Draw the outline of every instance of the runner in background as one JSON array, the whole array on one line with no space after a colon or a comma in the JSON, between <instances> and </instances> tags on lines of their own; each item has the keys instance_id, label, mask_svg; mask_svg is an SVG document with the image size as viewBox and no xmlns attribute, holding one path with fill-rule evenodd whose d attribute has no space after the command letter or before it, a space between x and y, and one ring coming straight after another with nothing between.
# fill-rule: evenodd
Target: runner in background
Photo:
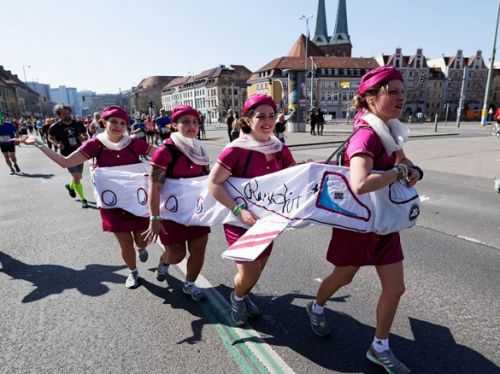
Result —
<instances>
[{"instance_id":1,"label":"runner in background","mask_svg":"<svg viewBox=\"0 0 500 374\"><path fill-rule=\"evenodd\" d=\"M59 120L50 127L48 132L49 140L59 148L60 153L64 156L68 156L80 147L83 141L87 139L87 130L81 122L73 120L71 108L62 104L57 104L54 109L55 114L58 116ZM71 198L75 198L78 193L83 208L88 208L88 203L85 197L83 186L81 182L83 170L83 163L68 168L69 173L72 175L72 181L65 186Z\"/></svg>"},{"instance_id":2,"label":"runner in background","mask_svg":"<svg viewBox=\"0 0 500 374\"><path fill-rule=\"evenodd\" d=\"M156 118L155 122L157 127L157 129L159 136L159 141L160 143L169 138L170 137L170 133L171 131L169 126L171 122L171 120L167 113L165 109L161 109L160 112L160 116Z\"/></svg>"},{"instance_id":3,"label":"runner in background","mask_svg":"<svg viewBox=\"0 0 500 374\"><path fill-rule=\"evenodd\" d=\"M13 124L9 122L5 115L0 112L0 151L1 151L5 161L8 166L10 170L10 174L14 175L21 172L21 171L17 163L17 160L15 152L16 140L16 130Z\"/></svg>"}]
</instances>

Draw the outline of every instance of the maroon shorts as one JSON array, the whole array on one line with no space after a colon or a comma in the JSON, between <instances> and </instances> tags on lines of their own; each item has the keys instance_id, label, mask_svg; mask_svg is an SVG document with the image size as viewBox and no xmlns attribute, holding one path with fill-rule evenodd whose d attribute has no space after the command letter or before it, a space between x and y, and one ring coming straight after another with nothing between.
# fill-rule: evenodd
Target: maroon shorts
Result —
<instances>
[{"instance_id":1,"label":"maroon shorts","mask_svg":"<svg viewBox=\"0 0 500 374\"><path fill-rule=\"evenodd\" d=\"M327 254L327 260L331 263L337 266L354 266L377 265L387 265L400 262L404 259L400 239L399 233L393 233L386 235L380 235L372 233L358 233L346 230L334 228L332 231L332 235Z\"/></svg>"},{"instance_id":2,"label":"maroon shorts","mask_svg":"<svg viewBox=\"0 0 500 374\"><path fill-rule=\"evenodd\" d=\"M100 213L102 221L102 225L103 231L108 232L120 232L143 231L147 230L149 223L149 218L139 217L134 215L122 209L117 208L115 209L104 209L100 208Z\"/></svg>"},{"instance_id":3,"label":"maroon shorts","mask_svg":"<svg viewBox=\"0 0 500 374\"><path fill-rule=\"evenodd\" d=\"M228 245L230 246L246 233L247 229L241 227L228 224L223 224L224 232ZM270 256L273 247L273 243L272 243L257 257L256 261ZM235 261L239 264L241 262Z\"/></svg>"},{"instance_id":4,"label":"maroon shorts","mask_svg":"<svg viewBox=\"0 0 500 374\"><path fill-rule=\"evenodd\" d=\"M210 228L205 226L188 226L180 224L170 220L162 220L162 224L167 234L160 233L160 240L163 245L169 245L177 243L181 243L191 239L194 239L206 235L210 234Z\"/></svg>"}]
</instances>

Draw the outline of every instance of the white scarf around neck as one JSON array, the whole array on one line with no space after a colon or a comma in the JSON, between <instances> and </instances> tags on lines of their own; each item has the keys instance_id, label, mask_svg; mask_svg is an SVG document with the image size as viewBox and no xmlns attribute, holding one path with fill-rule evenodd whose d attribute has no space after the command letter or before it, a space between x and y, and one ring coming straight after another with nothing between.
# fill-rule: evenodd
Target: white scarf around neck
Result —
<instances>
[{"instance_id":1,"label":"white scarf around neck","mask_svg":"<svg viewBox=\"0 0 500 374\"><path fill-rule=\"evenodd\" d=\"M283 144L277 137L273 135L269 140L263 142L257 140L249 134L244 134L228 144L225 148L241 148L245 149L259 152L267 155L276 153L280 152L283 148Z\"/></svg>"},{"instance_id":2,"label":"white scarf around neck","mask_svg":"<svg viewBox=\"0 0 500 374\"><path fill-rule=\"evenodd\" d=\"M124 134L120 141L118 142L114 142L109 138L108 134L105 130L104 132L97 134L96 137L105 147L111 150L118 151L120 151L128 147L132 140L128 134Z\"/></svg>"},{"instance_id":3,"label":"white scarf around neck","mask_svg":"<svg viewBox=\"0 0 500 374\"><path fill-rule=\"evenodd\" d=\"M409 128L397 119L392 119L387 122L387 124L378 117L372 113L368 112L362 116L362 119L367 122L379 137L388 155L392 155L393 152L404 149L403 148L404 143L407 142L409 135Z\"/></svg>"},{"instance_id":4,"label":"white scarf around neck","mask_svg":"<svg viewBox=\"0 0 500 374\"><path fill-rule=\"evenodd\" d=\"M209 157L207 152L202 142L197 139L189 138L184 136L178 132L175 132L171 134L170 138L178 149L195 164L203 166L209 165Z\"/></svg>"}]
</instances>

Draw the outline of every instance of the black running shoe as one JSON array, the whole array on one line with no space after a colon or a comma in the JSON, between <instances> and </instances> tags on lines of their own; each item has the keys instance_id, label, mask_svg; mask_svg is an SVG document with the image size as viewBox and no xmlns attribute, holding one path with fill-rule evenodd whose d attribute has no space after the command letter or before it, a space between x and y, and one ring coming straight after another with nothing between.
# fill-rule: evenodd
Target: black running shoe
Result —
<instances>
[{"instance_id":1,"label":"black running shoe","mask_svg":"<svg viewBox=\"0 0 500 374\"><path fill-rule=\"evenodd\" d=\"M82 208L86 209L87 208L89 207L87 200L83 199L82 202Z\"/></svg>"},{"instance_id":2,"label":"black running shoe","mask_svg":"<svg viewBox=\"0 0 500 374\"><path fill-rule=\"evenodd\" d=\"M20 173L21 171L17 163L13 165L15 166L14 167L17 173Z\"/></svg>"},{"instance_id":3,"label":"black running shoe","mask_svg":"<svg viewBox=\"0 0 500 374\"><path fill-rule=\"evenodd\" d=\"M65 187L67 190L70 196L70 197L75 198L76 196L76 192L71 188L69 184L66 184Z\"/></svg>"}]
</instances>

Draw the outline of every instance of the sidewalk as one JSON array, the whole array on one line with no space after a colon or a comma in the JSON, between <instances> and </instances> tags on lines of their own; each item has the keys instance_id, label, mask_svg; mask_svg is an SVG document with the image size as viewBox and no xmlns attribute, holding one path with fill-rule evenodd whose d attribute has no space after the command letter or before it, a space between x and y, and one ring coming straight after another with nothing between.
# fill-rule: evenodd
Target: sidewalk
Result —
<instances>
[{"instance_id":1,"label":"sidewalk","mask_svg":"<svg viewBox=\"0 0 500 374\"><path fill-rule=\"evenodd\" d=\"M286 132L286 144L291 147L297 147L313 145L334 143L343 141L348 137L352 130L352 124L343 124L330 122L325 125L323 136L315 136L310 134L309 125L304 133L296 133ZM440 122L436 133L433 123L415 123L409 124L410 132L410 138L446 136L452 136L459 135L465 131L472 129L475 131L480 129L480 124L477 122L472 123L468 122L462 124L459 130L454 123L449 122L446 124ZM206 129L207 135L206 143L217 146L224 146L229 141L225 124L219 123L217 124L208 124Z\"/></svg>"}]
</instances>

